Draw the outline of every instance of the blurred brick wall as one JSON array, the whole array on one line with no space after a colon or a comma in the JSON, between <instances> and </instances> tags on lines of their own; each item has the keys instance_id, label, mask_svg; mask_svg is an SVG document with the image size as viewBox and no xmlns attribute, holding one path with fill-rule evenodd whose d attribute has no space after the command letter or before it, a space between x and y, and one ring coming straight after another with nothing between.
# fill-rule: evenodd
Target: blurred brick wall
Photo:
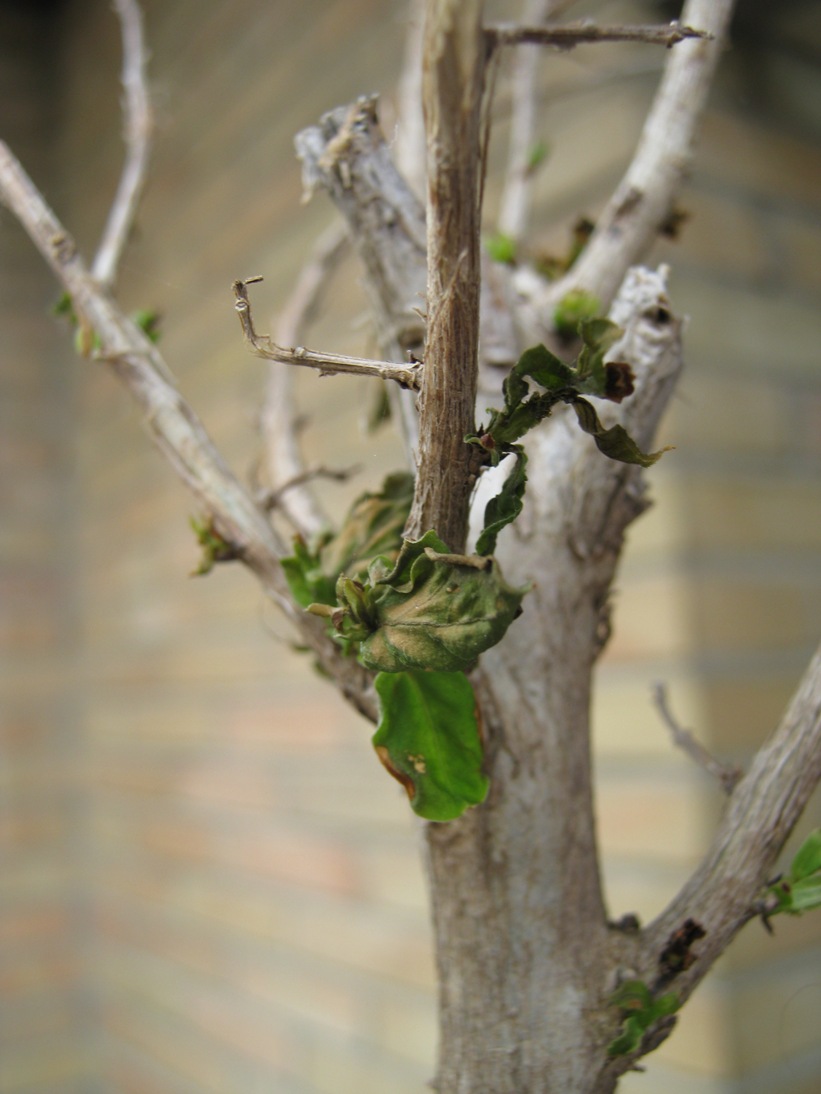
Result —
<instances>
[{"instance_id":1,"label":"blurred brick wall","mask_svg":"<svg viewBox=\"0 0 821 1094\"><path fill-rule=\"evenodd\" d=\"M383 775L370 750L369 731L287 646L288 632L241 570L223 566L206 579L188 579L198 555L187 522L192 503L150 446L126 397L100 367L55 350L58 332L41 317L54 292L38 261L4 214L0 238L14 253L14 276L2 267L4 423L4 590L4 780L3 959L0 1091L332 1094L423 1091L433 1068L434 982L417 828L398 789ZM662 434L678 446L651 475L658 506L635 526L617 590L616 634L602 666L596 710L600 825L613 913L654 914L698 858L721 806L720 794L671 747L648 699L652 680L666 679L676 711L717 750L741 761L772 726L817 637L820 595L818 305L819 141L801 104L816 85L810 70L792 97L781 78L777 103L749 81L750 46L729 57L683 205L693 214L680 244L660 246L656 258L673 263L672 296L689 314L688 373ZM243 351L229 293L233 277L265 274L256 294L260 319L283 298L313 237L332 215L321 196L303 208L291 136L325 110L366 90L390 93L400 64L404 4L360 0L230 4L153 0L145 5L159 124L151 185L121 279L125 305L164 311L163 348L182 388L237 469L252 467L262 366ZM821 1082L818 1020L821 936L813 921L783 923L772 941L754 923L683 1014L680 1029L626 1090L807 1093ZM120 166L117 25L105 3L73 0L59 26L66 67L33 47L25 71L38 120L17 116L17 145L87 254L93 249ZM552 145L538 200L567 219L596 210L625 163L662 58L629 48L546 57L543 135ZM311 417L305 437L313 460L364 467L351 489L322 488L331 510L400 461L388 437L362 438L355 427L368 392L360 384L298 377ZM354 262L334 280L331 309L311 336L314 344L343 351L367 343ZM802 25L784 15L787 37L812 46L813 19ZM608 5L608 17L645 16L654 5ZM497 154L503 151L505 92L500 93ZM589 74L628 70L589 89ZM566 229L539 238L546 247L564 243ZM765 54L782 73L781 52Z\"/></svg>"}]
</instances>

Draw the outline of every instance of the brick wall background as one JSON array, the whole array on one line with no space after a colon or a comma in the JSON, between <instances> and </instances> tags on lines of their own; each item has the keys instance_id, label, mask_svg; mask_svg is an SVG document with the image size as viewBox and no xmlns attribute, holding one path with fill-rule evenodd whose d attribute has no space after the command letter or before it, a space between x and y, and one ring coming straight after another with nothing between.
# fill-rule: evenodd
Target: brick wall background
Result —
<instances>
[{"instance_id":1,"label":"brick wall background","mask_svg":"<svg viewBox=\"0 0 821 1094\"><path fill-rule=\"evenodd\" d=\"M419 1094L431 1074L435 1038L434 987L418 829L400 794L372 757L368 730L289 648L287 631L243 572L228 566L196 581L189 499L147 442L128 400L99 366L75 358L46 310L56 294L46 270L6 213L0 217L2 435L2 736L0 740L0 1091L4 1093ZM653 915L699 857L722 803L719 792L672 749L648 698L651 681L665 679L677 714L717 751L741 763L773 725L816 640L821 609L821 386L818 373L821 120L818 115L820 21L811 3L782 3L778 17L742 0L740 26L707 121L697 167L682 203L692 215L680 243L660 245L655 258L672 263L674 303L690 315L687 375L662 434L678 448L651 473L657 506L635 526L617 590L616 633L601 669L596 714L600 825L612 911ZM322 197L303 208L291 136L323 111L364 91L382 91L387 114L402 51L404 4L357 0L245 3L150 0L145 4L159 126L152 177L138 231L123 268L122 296L129 307L158 306L165 314L163 347L182 388L236 468L252 467L262 366L243 351L229 293L231 279L260 272L259 316L282 300L316 231L332 218ZM117 24L106 3L70 0L65 4L0 4L1 128L88 254L94 246L120 166ZM812 919L779 924L775 940L753 923L683 1014L679 1031L624 1089L707 1094L810 1093L821 1081L821 930ZM594 214L629 156L661 58L638 49L606 48L545 56L543 134L552 152L540 179L539 203L565 226L539 233L539 244L561 247L578 212ZM311 459L364 467L349 489L322 488L333 511L399 461L390 438L354 431L367 388L300 375ZM343 351L368 344L355 263L340 271L312 343ZM607 18L669 16L664 4L608 3ZM497 150L503 150L506 97L500 93ZM817 805L801 830L820 822Z\"/></svg>"}]
</instances>

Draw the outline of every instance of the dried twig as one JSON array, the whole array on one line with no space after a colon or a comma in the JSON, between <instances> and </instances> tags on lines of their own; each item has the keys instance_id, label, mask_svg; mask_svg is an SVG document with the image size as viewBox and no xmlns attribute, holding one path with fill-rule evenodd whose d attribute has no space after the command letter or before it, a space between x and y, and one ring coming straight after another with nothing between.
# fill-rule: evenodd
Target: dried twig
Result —
<instances>
[{"instance_id":1,"label":"dried twig","mask_svg":"<svg viewBox=\"0 0 821 1094\"><path fill-rule=\"evenodd\" d=\"M277 498L277 504L300 533L307 537L329 524L308 484L314 476L306 475L298 443L299 419L293 404L293 371L272 363L269 368L260 422L263 445L261 464L270 494ZM313 252L299 275L293 290L278 318L276 334L278 344L297 344L317 308L324 288L332 271L348 247L350 237L342 224L335 224L318 239Z\"/></svg>"},{"instance_id":2,"label":"dried twig","mask_svg":"<svg viewBox=\"0 0 821 1094\"><path fill-rule=\"evenodd\" d=\"M585 22L560 26L502 24L485 28L491 47L526 44L549 45L566 51L582 44L604 42L632 42L662 45L669 48L686 39L699 38L711 38L712 34L675 21L665 25L639 25L599 26L591 22Z\"/></svg>"},{"instance_id":3,"label":"dried twig","mask_svg":"<svg viewBox=\"0 0 821 1094\"><path fill-rule=\"evenodd\" d=\"M110 289L115 282L118 264L132 228L147 175L153 120L146 78L146 56L141 9L136 0L113 0L113 6L120 20L123 50L122 83L124 92L123 107L126 156L118 187L91 270L93 277Z\"/></svg>"},{"instance_id":4,"label":"dried twig","mask_svg":"<svg viewBox=\"0 0 821 1094\"><path fill-rule=\"evenodd\" d=\"M291 479L284 481L275 489L264 489L258 492L256 496L257 504L267 512L282 506L287 494L301 489L306 484L319 478L324 478L339 482L345 482L360 470L357 466L343 469L330 468L323 466L305 469Z\"/></svg>"},{"instance_id":5,"label":"dried twig","mask_svg":"<svg viewBox=\"0 0 821 1094\"><path fill-rule=\"evenodd\" d=\"M267 336L257 334L254 328L246 285L262 280L259 276L244 280L238 280L233 283L237 311L245 340L255 355L266 359L314 368L323 375L342 374L367 376L384 380L391 380L406 388L417 390L421 385L422 365L417 361L405 365L337 354L313 351L301 346L289 347L279 346Z\"/></svg>"},{"instance_id":6,"label":"dried twig","mask_svg":"<svg viewBox=\"0 0 821 1094\"><path fill-rule=\"evenodd\" d=\"M696 764L718 780L726 793L730 795L743 775L743 771L737 767L730 767L720 762L699 742L691 731L680 726L670 710L667 695L666 685L658 681L653 688L653 700L663 720L671 732L674 744L687 754Z\"/></svg>"}]
</instances>

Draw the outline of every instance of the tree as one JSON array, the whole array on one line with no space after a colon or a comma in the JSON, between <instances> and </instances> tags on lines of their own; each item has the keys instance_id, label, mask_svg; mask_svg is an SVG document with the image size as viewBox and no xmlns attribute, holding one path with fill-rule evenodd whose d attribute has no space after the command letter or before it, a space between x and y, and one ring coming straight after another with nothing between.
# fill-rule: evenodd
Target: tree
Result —
<instances>
[{"instance_id":1,"label":"tree","mask_svg":"<svg viewBox=\"0 0 821 1094\"><path fill-rule=\"evenodd\" d=\"M0 151L2 193L50 262L70 297L82 350L107 360L144 409L155 439L201 503L204 565L237 558L255 574L349 701L380 726L377 743L419 812L434 819L427 833L443 1005L439 1090L610 1090L623 1072L671 1031L673 1009L682 1004L746 919L790 901L789 893L765 884L776 855L819 776L819 666L816 658L774 737L732 791L728 810L703 865L661 916L642 930L607 924L600 888L592 816L587 714L592 669L608 630L608 593L627 525L642 508L640 468L681 364L680 330L658 273L629 271L668 215L729 15L729 3L692 3L682 15L683 28L485 28L480 2L427 4L422 81L428 151L405 151L404 163L427 162L427 216L390 161L369 100L333 112L299 139L307 179L329 190L350 225L373 291L385 361L377 363L287 348L258 337L251 316L248 282L236 282L235 293L245 335L255 352L332 371L367 371L396 383L395 409L418 460L404 553L396 563L396 520L406 497L400 480L366 501L340 535L320 545L312 537L321 521L294 458L293 431L283 427L282 398L268 402L270 444L282 447L267 498L255 499L232 475L171 383L156 345L114 304L111 291L145 171L148 115L137 8L119 0L125 37L130 153L108 232L90 273L5 146ZM485 83L493 55L507 44L532 38L562 43L630 35L674 43L665 80L633 165L578 261L557 281L482 260L479 239ZM433 745L409 746L401 735L425 728L422 714L397 727L397 713L415 699L421 707L446 710L461 732L434 756ZM469 619L469 635L408 650L407 612L421 600L426 631ZM582 328L584 352L571 367L554 329L609 306L622 336L595 319ZM477 554L465 555L473 478L495 481L493 506L473 508L486 537ZM512 174L501 249L521 237L527 199L521 172ZM481 277L505 290L515 278L518 304L480 309ZM295 553L267 511L277 499L304 536ZM499 413L476 414L476 387L502 374L510 378L489 400ZM819 872L813 843L793 871L794 890ZM493 536L525 505L530 534ZM453 584L465 593L453 617L440 605ZM473 712L474 693L482 709L483 757ZM414 311L427 278L426 322ZM305 276L322 276L322 255ZM548 7L531 5L534 23Z\"/></svg>"}]
</instances>

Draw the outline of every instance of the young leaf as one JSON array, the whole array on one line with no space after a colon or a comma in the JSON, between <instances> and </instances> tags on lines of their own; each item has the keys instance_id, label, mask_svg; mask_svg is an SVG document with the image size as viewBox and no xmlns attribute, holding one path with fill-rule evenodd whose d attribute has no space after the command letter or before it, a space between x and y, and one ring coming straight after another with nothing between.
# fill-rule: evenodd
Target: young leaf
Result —
<instances>
[{"instance_id":1,"label":"young leaf","mask_svg":"<svg viewBox=\"0 0 821 1094\"><path fill-rule=\"evenodd\" d=\"M527 457L523 447L516 445L510 447L516 461L509 473L498 495L490 499L485 508L483 530L477 541L476 548L478 555L491 555L495 549L497 537L502 528L514 521L522 511L524 494L527 480L526 471Z\"/></svg>"},{"instance_id":2,"label":"young leaf","mask_svg":"<svg viewBox=\"0 0 821 1094\"><path fill-rule=\"evenodd\" d=\"M821 827L810 833L794 857L790 869L790 877L794 883L799 882L816 873L821 873Z\"/></svg>"},{"instance_id":3,"label":"young leaf","mask_svg":"<svg viewBox=\"0 0 821 1094\"><path fill-rule=\"evenodd\" d=\"M515 264L517 255L516 241L512 237L499 232L485 239L484 243L486 251L490 258L499 263L509 265Z\"/></svg>"},{"instance_id":4,"label":"young leaf","mask_svg":"<svg viewBox=\"0 0 821 1094\"><path fill-rule=\"evenodd\" d=\"M480 653L499 642L519 611L525 589L517 589L505 583L495 559L449 555L446 545L431 531L417 541L406 541L391 571L382 559L376 559L369 569L370 586L365 589L368 613L376 622L376 629L361 644L359 658L365 667L385 673L417 668L451 672L469 669Z\"/></svg>"},{"instance_id":5,"label":"young leaf","mask_svg":"<svg viewBox=\"0 0 821 1094\"><path fill-rule=\"evenodd\" d=\"M482 773L483 753L473 690L467 678L459 672L404 671L393 673L379 673L374 680L380 706L380 722L372 740L379 759L390 773L403 784L416 814L433 821L448 821L461 815L466 809L483 801L488 791L488 778Z\"/></svg>"},{"instance_id":6,"label":"young leaf","mask_svg":"<svg viewBox=\"0 0 821 1094\"><path fill-rule=\"evenodd\" d=\"M592 318L600 311L601 305L598 298L581 290L571 290L557 304L553 314L554 324L557 332L561 337L569 338L577 334L580 323L584 320Z\"/></svg>"}]
</instances>

